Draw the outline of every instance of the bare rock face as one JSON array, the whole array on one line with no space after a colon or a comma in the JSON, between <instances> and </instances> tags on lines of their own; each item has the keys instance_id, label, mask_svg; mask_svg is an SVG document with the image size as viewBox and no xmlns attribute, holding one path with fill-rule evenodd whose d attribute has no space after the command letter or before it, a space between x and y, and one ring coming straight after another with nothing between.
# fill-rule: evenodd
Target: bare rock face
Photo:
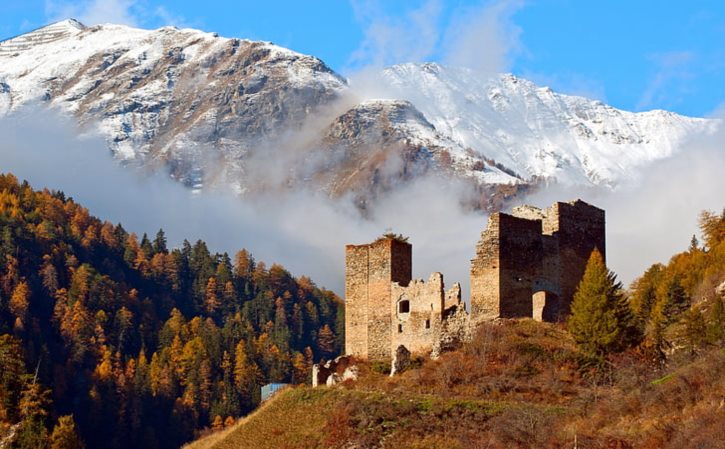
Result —
<instances>
[{"instance_id":1,"label":"bare rock face","mask_svg":"<svg viewBox=\"0 0 725 449\"><path fill-rule=\"evenodd\" d=\"M313 177L333 198L352 193L359 204L365 204L386 192L394 190L398 186L425 175L432 175L467 180L476 185L516 185L524 181L484 161L480 156L439 133L436 129L411 102L398 100L371 100L360 103L334 119L317 145L323 151L325 163L319 166Z\"/></svg>"},{"instance_id":2,"label":"bare rock face","mask_svg":"<svg viewBox=\"0 0 725 449\"><path fill-rule=\"evenodd\" d=\"M360 197L375 195L392 188L396 184L402 183L417 175L426 173L439 163L431 149L422 142L415 142L410 139L412 127L419 127L435 133L433 128L417 110L408 102L385 101L374 101L358 105L336 118L327 130L321 142L321 146L330 155L325 165L320 167L317 177L321 183L332 196L341 196L348 192L354 192Z\"/></svg>"}]
</instances>

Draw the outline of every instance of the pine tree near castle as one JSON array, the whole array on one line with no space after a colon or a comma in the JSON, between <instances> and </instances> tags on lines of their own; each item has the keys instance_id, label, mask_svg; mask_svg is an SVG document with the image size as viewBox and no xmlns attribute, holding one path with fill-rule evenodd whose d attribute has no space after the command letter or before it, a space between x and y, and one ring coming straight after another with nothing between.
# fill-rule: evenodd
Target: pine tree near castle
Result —
<instances>
[{"instance_id":1,"label":"pine tree near castle","mask_svg":"<svg viewBox=\"0 0 725 449\"><path fill-rule=\"evenodd\" d=\"M568 328L581 350L588 355L600 358L611 352L622 350L636 340L636 333L632 314L621 292L622 285L616 279L616 275L607 268L600 252L595 248L588 261L584 275L575 293L571 307L571 314L568 320Z\"/></svg>"}]
</instances>

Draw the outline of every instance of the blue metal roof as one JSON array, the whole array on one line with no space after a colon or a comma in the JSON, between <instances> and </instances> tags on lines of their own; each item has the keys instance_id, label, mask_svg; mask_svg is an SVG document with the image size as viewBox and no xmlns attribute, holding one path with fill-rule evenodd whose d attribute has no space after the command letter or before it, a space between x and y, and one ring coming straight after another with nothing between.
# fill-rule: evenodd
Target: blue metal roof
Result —
<instances>
[{"instance_id":1,"label":"blue metal roof","mask_svg":"<svg viewBox=\"0 0 725 449\"><path fill-rule=\"evenodd\" d=\"M276 392L281 389L285 387L290 384L282 383L270 383L261 387L261 400L264 401L268 399Z\"/></svg>"}]
</instances>

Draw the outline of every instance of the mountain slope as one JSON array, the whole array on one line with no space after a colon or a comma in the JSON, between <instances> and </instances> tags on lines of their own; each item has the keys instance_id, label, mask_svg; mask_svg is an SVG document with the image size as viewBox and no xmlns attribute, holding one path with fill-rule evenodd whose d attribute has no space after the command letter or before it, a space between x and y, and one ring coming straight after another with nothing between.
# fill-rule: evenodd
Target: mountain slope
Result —
<instances>
[{"instance_id":1,"label":"mountain slope","mask_svg":"<svg viewBox=\"0 0 725 449\"><path fill-rule=\"evenodd\" d=\"M150 31L115 25L86 27L73 20L66 20L0 43L0 79L3 83L3 103L7 112L34 101L44 101L76 115L81 123L98 122L113 152L121 159L135 159L147 162L161 161L169 164L173 174L186 181L195 170L204 169L208 162L222 160L234 164L261 142L283 129L299 127L312 111L335 98L346 82L316 58L301 55L269 43L225 38L195 30L167 27Z\"/></svg>"},{"instance_id":2,"label":"mountain slope","mask_svg":"<svg viewBox=\"0 0 725 449\"><path fill-rule=\"evenodd\" d=\"M335 448L371 448L394 447L417 448L526 448L571 447L604 448L721 448L720 430L725 419L719 410L725 382L720 374L725 366L725 355L721 350L711 349L663 368L653 366L631 353L613 360L611 373L597 373L577 367L581 359L568 332L547 324L523 320L484 325L474 340L456 352L444 354L438 361L419 360L423 365L391 378L368 363L359 363L360 379L331 387L312 388L301 386L280 392L270 403L222 434L211 436L188 445L186 449Z\"/></svg>"},{"instance_id":3,"label":"mountain slope","mask_svg":"<svg viewBox=\"0 0 725 449\"><path fill-rule=\"evenodd\" d=\"M688 137L714 131L718 121L686 117L660 110L638 113L619 110L595 100L558 94L546 87L539 87L528 81L505 73L491 79L481 79L474 71L458 68L447 68L434 63L397 65L384 70L380 77L393 96L407 99L415 104L439 132L465 147L473 148L481 154L493 159L527 178L534 176L552 178L567 183L612 185L633 174L633 170L655 160L674 154Z\"/></svg>"},{"instance_id":4,"label":"mountain slope","mask_svg":"<svg viewBox=\"0 0 725 449\"><path fill-rule=\"evenodd\" d=\"M663 110L631 114L588 99L557 94L509 74L483 80L470 70L447 68L434 64L404 64L385 69L376 80L378 100L370 100L318 59L263 42L224 38L197 30L164 27L153 31L115 25L87 27L70 18L0 43L0 116L40 102L74 114L80 123L90 128L98 127L118 159L167 170L176 179L198 189L210 184L230 186L240 192L253 193L272 188L322 190L337 198L350 194L364 203L401 184L428 174L466 180L478 189L483 207L493 203L487 198L504 197L543 178L569 184L616 186L652 161L673 155L693 136L714 131L719 121L684 117Z\"/></svg>"},{"instance_id":5,"label":"mountain slope","mask_svg":"<svg viewBox=\"0 0 725 449\"><path fill-rule=\"evenodd\" d=\"M46 437L59 417L70 414L87 449L116 449L120 448L175 449L220 417L245 415L259 404L259 386L269 382L300 382L307 378L313 361L338 355L343 341L344 303L332 292L319 287L307 276L295 277L279 264L266 265L242 249L233 256L210 252L204 240L170 249L161 230L154 239L126 232L123 227L91 216L89 211L57 191L36 191L11 175L0 174L0 388L0 443L0 447L49 448Z\"/></svg>"},{"instance_id":6,"label":"mountain slope","mask_svg":"<svg viewBox=\"0 0 725 449\"><path fill-rule=\"evenodd\" d=\"M484 163L478 155L439 132L412 103L399 100L368 100L357 105L336 118L323 135L321 146L327 149L327 165L322 166L317 178L319 183L335 197L352 191L362 196L366 192L378 192L393 189L395 184L430 173L435 173L450 177L468 178L482 184L516 184L524 181L497 167Z\"/></svg>"}]
</instances>

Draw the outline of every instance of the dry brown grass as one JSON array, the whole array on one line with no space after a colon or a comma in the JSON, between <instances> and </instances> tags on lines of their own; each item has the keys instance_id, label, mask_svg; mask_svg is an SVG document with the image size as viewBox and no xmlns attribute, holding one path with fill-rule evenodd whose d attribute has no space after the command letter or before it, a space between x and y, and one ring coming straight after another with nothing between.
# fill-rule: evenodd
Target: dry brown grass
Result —
<instances>
[{"instance_id":1,"label":"dry brown grass","mask_svg":"<svg viewBox=\"0 0 725 449\"><path fill-rule=\"evenodd\" d=\"M393 378L377 371L373 365L360 363L360 380L329 388L298 387L285 392L232 429L200 441L187 449L292 448L546 448L571 447L576 434L580 447L609 449L697 447L707 449L725 446L721 431L725 426L725 369L725 352L713 348L698 355L681 359L668 366L654 365L635 351L611 358L606 368L581 368L581 359L571 338L561 327L522 320L482 326L474 340L463 348Z\"/></svg>"},{"instance_id":2,"label":"dry brown grass","mask_svg":"<svg viewBox=\"0 0 725 449\"><path fill-rule=\"evenodd\" d=\"M261 404L259 408L255 410L252 414L240 419L233 425L225 428L221 430L212 432L203 436L191 443L184 445L181 449L210 449L214 448L223 441L231 434L237 431L251 420L258 414L263 414L268 407L274 402L277 396L273 396L267 401Z\"/></svg>"},{"instance_id":3,"label":"dry brown grass","mask_svg":"<svg viewBox=\"0 0 725 449\"><path fill-rule=\"evenodd\" d=\"M181 449L211 449L218 443L227 438L233 431L241 426L244 420L241 420L234 425L219 431L214 432L204 436L194 442L184 445Z\"/></svg>"}]
</instances>

